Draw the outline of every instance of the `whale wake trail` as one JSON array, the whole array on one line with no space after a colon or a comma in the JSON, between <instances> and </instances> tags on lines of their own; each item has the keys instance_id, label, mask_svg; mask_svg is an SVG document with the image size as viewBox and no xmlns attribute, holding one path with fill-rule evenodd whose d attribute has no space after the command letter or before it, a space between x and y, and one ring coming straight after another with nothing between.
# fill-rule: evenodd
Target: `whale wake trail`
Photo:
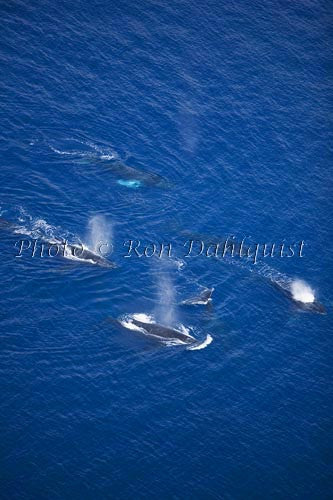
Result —
<instances>
[{"instance_id":1,"label":"whale wake trail","mask_svg":"<svg viewBox=\"0 0 333 500\"><path fill-rule=\"evenodd\" d=\"M290 289L293 279L289 276L285 274L280 272L266 264L256 265L255 269L252 269L252 272L256 272L259 276L261 276L278 285L285 289Z\"/></svg>"},{"instance_id":2,"label":"whale wake trail","mask_svg":"<svg viewBox=\"0 0 333 500\"><path fill-rule=\"evenodd\" d=\"M57 226L53 226L41 218L33 217L22 208L20 206L19 211L19 215L15 217L17 222L10 222L6 221L6 226L12 233L17 235L28 236L30 240L30 245L26 250L33 249L31 243L34 240L40 244L40 251L46 244L50 246L56 245L58 248L55 254L69 260L86 263L103 267L113 268L117 266L105 257L99 250L101 249L100 242L104 245L103 249L109 250L103 254L111 253L112 249L111 236L111 225L107 223L105 219L98 216L93 217L89 222L88 226L89 232L89 242L85 243L76 235ZM109 242L107 247L107 241Z\"/></svg>"},{"instance_id":3,"label":"whale wake trail","mask_svg":"<svg viewBox=\"0 0 333 500\"><path fill-rule=\"evenodd\" d=\"M118 157L117 153L111 148L107 146L100 146L89 140L83 140L75 138L65 138L60 141L50 140L46 140L47 146L55 153L59 155L72 156L73 159L78 158L86 158L92 160L116 160Z\"/></svg>"},{"instance_id":4,"label":"whale wake trail","mask_svg":"<svg viewBox=\"0 0 333 500\"><path fill-rule=\"evenodd\" d=\"M62 229L58 226L52 225L42 218L31 216L24 208L20 207L18 216L16 217L17 223L13 223L13 232L16 234L20 234L28 236L34 239L39 239L51 243L56 243L62 240L67 240L76 243L80 243L80 240L72 233Z\"/></svg>"}]
</instances>

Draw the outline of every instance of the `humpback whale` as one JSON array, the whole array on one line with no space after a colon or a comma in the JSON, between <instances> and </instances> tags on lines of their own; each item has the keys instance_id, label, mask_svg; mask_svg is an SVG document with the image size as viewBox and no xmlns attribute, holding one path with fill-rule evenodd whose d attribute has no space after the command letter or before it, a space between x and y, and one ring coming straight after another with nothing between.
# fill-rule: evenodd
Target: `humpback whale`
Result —
<instances>
[{"instance_id":1,"label":"humpback whale","mask_svg":"<svg viewBox=\"0 0 333 500\"><path fill-rule=\"evenodd\" d=\"M53 245L59 248L55 255L78 262L82 262L100 266L98 267L113 268L117 267L115 263L111 261L99 254L88 248L82 244L70 243L59 238L46 237L46 235L42 235L37 238L44 244L48 244L50 250ZM1 217L0 218L0 229L7 230L14 234L19 234L23 236L27 236L27 233L19 226ZM37 240L31 237L31 241L27 240L30 246L24 247L24 243L26 240L21 240L21 246L18 257L22 255L23 251L31 250L31 254L32 256L36 255L36 244Z\"/></svg>"},{"instance_id":2,"label":"humpback whale","mask_svg":"<svg viewBox=\"0 0 333 500\"><path fill-rule=\"evenodd\" d=\"M92 264L107 268L115 268L117 267L115 263L107 259L101 255L94 252L88 248L82 245L72 244L67 243L67 247L68 251L63 255L64 258L75 259L73 260L81 261ZM59 245L64 243L59 242Z\"/></svg>"},{"instance_id":3,"label":"humpback whale","mask_svg":"<svg viewBox=\"0 0 333 500\"><path fill-rule=\"evenodd\" d=\"M207 305L212 299L212 294L214 290L213 286L212 288L206 288L197 296L192 297L181 302L182 305Z\"/></svg>"},{"instance_id":4,"label":"humpback whale","mask_svg":"<svg viewBox=\"0 0 333 500\"><path fill-rule=\"evenodd\" d=\"M130 323L139 329L144 331L146 334L166 340L178 340L185 344L189 344L197 342L195 338L176 329L161 325L156 323L150 322L141 321L135 318L143 315L135 315L131 318Z\"/></svg>"},{"instance_id":5,"label":"humpback whale","mask_svg":"<svg viewBox=\"0 0 333 500\"><path fill-rule=\"evenodd\" d=\"M71 140L65 139L67 149L63 150L60 145L55 147L48 140L48 144L52 151L58 154L70 156L74 162L81 164L92 163L103 166L106 169L116 178L118 183L123 186L134 189L146 186L153 186L161 188L166 188L170 187L170 182L158 174L127 165L118 159L117 155L112 151L110 155L110 148L106 151L104 147L100 148L97 144L94 144L90 141L82 140L80 138Z\"/></svg>"},{"instance_id":6,"label":"humpback whale","mask_svg":"<svg viewBox=\"0 0 333 500\"><path fill-rule=\"evenodd\" d=\"M274 282L274 286L289 299L299 308L305 311L312 312L320 314L325 314L326 312L324 305L317 300L311 288L307 284L300 280L295 280L290 283L286 284L281 284L277 282Z\"/></svg>"},{"instance_id":7,"label":"humpback whale","mask_svg":"<svg viewBox=\"0 0 333 500\"><path fill-rule=\"evenodd\" d=\"M211 343L213 339L208 333L204 341L199 341L191 335L187 333L185 328L183 326L183 332L182 330L156 323L153 318L144 314L134 314L132 315L128 315L116 320L112 320L128 329L138 331L158 340L163 341L172 345L179 344L188 346L187 349L194 350L202 349Z\"/></svg>"},{"instance_id":8,"label":"humpback whale","mask_svg":"<svg viewBox=\"0 0 333 500\"><path fill-rule=\"evenodd\" d=\"M118 183L127 187L133 188L137 188L143 186L152 186L164 188L168 188L169 184L167 180L158 174L151 172L146 171L129 166L121 162L117 161L108 161L106 164L106 168L114 175L118 178Z\"/></svg>"}]
</instances>

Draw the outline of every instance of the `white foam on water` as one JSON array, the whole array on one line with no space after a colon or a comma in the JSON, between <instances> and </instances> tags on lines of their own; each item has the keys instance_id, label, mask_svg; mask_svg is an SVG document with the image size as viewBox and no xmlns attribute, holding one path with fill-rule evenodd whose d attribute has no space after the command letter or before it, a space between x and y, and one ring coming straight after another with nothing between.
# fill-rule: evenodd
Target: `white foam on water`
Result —
<instances>
[{"instance_id":1,"label":"white foam on water","mask_svg":"<svg viewBox=\"0 0 333 500\"><path fill-rule=\"evenodd\" d=\"M163 344L168 347L180 346L187 345L187 343L175 338L175 339L166 340L162 340Z\"/></svg>"},{"instance_id":2,"label":"white foam on water","mask_svg":"<svg viewBox=\"0 0 333 500\"><path fill-rule=\"evenodd\" d=\"M146 313L137 313L132 315L132 318L143 323L146 323L151 324L155 323L153 316L145 314Z\"/></svg>"},{"instance_id":3,"label":"white foam on water","mask_svg":"<svg viewBox=\"0 0 333 500\"><path fill-rule=\"evenodd\" d=\"M304 303L312 303L315 301L315 297L314 292L308 284L301 280L296 280L292 282L290 289L294 300Z\"/></svg>"},{"instance_id":4,"label":"white foam on water","mask_svg":"<svg viewBox=\"0 0 333 500\"><path fill-rule=\"evenodd\" d=\"M12 231L16 234L22 234L30 236L33 238L41 238L49 242L53 242L58 243L59 239L55 235L57 228L47 223L44 219L38 218L34 219L30 216L22 213L19 218L19 222L26 224L23 226L18 226Z\"/></svg>"},{"instance_id":5,"label":"white foam on water","mask_svg":"<svg viewBox=\"0 0 333 500\"><path fill-rule=\"evenodd\" d=\"M115 159L115 156L112 154L102 154L100 157L101 159L106 160L110 160Z\"/></svg>"},{"instance_id":6,"label":"white foam on water","mask_svg":"<svg viewBox=\"0 0 333 500\"><path fill-rule=\"evenodd\" d=\"M19 206L18 209L19 214L18 217L19 222L26 222L27 218L30 222L32 220L32 216L21 206Z\"/></svg>"},{"instance_id":7,"label":"white foam on water","mask_svg":"<svg viewBox=\"0 0 333 500\"><path fill-rule=\"evenodd\" d=\"M103 146L100 146L96 144L91 141L82 142L82 143L90 147L96 151L96 152L101 154L98 156L102 159L105 159L110 160L118 158L118 157L117 153L112 150L111 148Z\"/></svg>"},{"instance_id":8,"label":"white foam on water","mask_svg":"<svg viewBox=\"0 0 333 500\"><path fill-rule=\"evenodd\" d=\"M205 348L210 344L212 343L213 339L213 337L209 334L207 334L206 338L202 343L192 346L190 346L186 349L189 350L200 350Z\"/></svg>"},{"instance_id":9,"label":"white foam on water","mask_svg":"<svg viewBox=\"0 0 333 500\"><path fill-rule=\"evenodd\" d=\"M178 271L182 270L186 265L185 261L179 258L173 258L175 259L170 259L170 262L174 264L177 268Z\"/></svg>"},{"instance_id":10,"label":"white foam on water","mask_svg":"<svg viewBox=\"0 0 333 500\"><path fill-rule=\"evenodd\" d=\"M34 219L22 209L19 221L25 225L14 228L13 232L16 234L26 235L34 239L39 239L43 242L52 245L59 245L59 250L58 255L70 260L87 263L96 264L93 260L80 258L81 248L92 251L87 246L80 243L69 243L70 246L63 246L64 241L68 241L69 237L72 241L78 239L68 232L61 231L60 229L48 223L44 219L38 218ZM77 248L77 252L79 255L73 255L72 248L73 247ZM60 233L64 233L61 236Z\"/></svg>"},{"instance_id":11,"label":"white foam on water","mask_svg":"<svg viewBox=\"0 0 333 500\"><path fill-rule=\"evenodd\" d=\"M148 335L144 328L140 327L137 325L133 323L133 319L139 321L143 323L155 323L154 318L151 316L144 313L134 313L136 314L131 314L125 315L121 318L119 320L120 324L127 329L140 332L146 335Z\"/></svg>"},{"instance_id":12,"label":"white foam on water","mask_svg":"<svg viewBox=\"0 0 333 500\"><path fill-rule=\"evenodd\" d=\"M145 331L144 329L139 327L136 325L130 320L122 319L121 321L120 319L120 324L124 327L131 330L138 331L142 333L145 333Z\"/></svg>"},{"instance_id":13,"label":"white foam on water","mask_svg":"<svg viewBox=\"0 0 333 500\"><path fill-rule=\"evenodd\" d=\"M44 234L49 236L54 237L54 233L56 229L55 227L49 224L43 219L35 219L33 223L33 230L38 230L42 232Z\"/></svg>"},{"instance_id":14,"label":"white foam on water","mask_svg":"<svg viewBox=\"0 0 333 500\"><path fill-rule=\"evenodd\" d=\"M194 340L196 339L190 334L191 329L182 324L179 324L177 327L178 331L179 331L188 337Z\"/></svg>"},{"instance_id":15,"label":"white foam on water","mask_svg":"<svg viewBox=\"0 0 333 500\"><path fill-rule=\"evenodd\" d=\"M63 151L56 148L49 144L50 149L54 152L61 155L79 155L83 153L81 151L81 153L78 151L71 151L73 152L67 151Z\"/></svg>"},{"instance_id":16,"label":"white foam on water","mask_svg":"<svg viewBox=\"0 0 333 500\"><path fill-rule=\"evenodd\" d=\"M91 141L85 141L74 138L67 138L63 140L65 149L60 148L59 146L55 146L50 142L47 143L51 150L56 153L60 155L64 155L91 158L93 159L112 160L116 159L118 156L111 148L103 146L99 146ZM66 148L66 142L68 146L72 146L72 148Z\"/></svg>"},{"instance_id":17,"label":"white foam on water","mask_svg":"<svg viewBox=\"0 0 333 500\"><path fill-rule=\"evenodd\" d=\"M34 236L32 234L32 231L27 229L23 227L18 227L13 230L14 235L15 234L18 234L30 236Z\"/></svg>"}]
</instances>

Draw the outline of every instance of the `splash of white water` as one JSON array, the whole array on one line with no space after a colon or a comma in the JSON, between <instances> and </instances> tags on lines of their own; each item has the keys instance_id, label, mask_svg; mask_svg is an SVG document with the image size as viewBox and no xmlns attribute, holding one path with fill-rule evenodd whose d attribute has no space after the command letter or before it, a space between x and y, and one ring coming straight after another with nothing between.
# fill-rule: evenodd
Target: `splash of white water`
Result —
<instances>
[{"instance_id":1,"label":"splash of white water","mask_svg":"<svg viewBox=\"0 0 333 500\"><path fill-rule=\"evenodd\" d=\"M213 337L209 334L207 334L206 339L202 342L193 346L190 346L186 349L189 350L200 350L205 348L213 341Z\"/></svg>"},{"instance_id":2,"label":"splash of white water","mask_svg":"<svg viewBox=\"0 0 333 500\"><path fill-rule=\"evenodd\" d=\"M292 282L291 287L291 292L294 299L295 300L299 302L308 303L313 303L315 299L315 296L313 291L309 285L303 281L301 280L296 280Z\"/></svg>"},{"instance_id":3,"label":"splash of white water","mask_svg":"<svg viewBox=\"0 0 333 500\"><path fill-rule=\"evenodd\" d=\"M151 316L144 313L137 313L132 315L134 319L143 323L147 323L150 324L154 323L154 318Z\"/></svg>"}]
</instances>

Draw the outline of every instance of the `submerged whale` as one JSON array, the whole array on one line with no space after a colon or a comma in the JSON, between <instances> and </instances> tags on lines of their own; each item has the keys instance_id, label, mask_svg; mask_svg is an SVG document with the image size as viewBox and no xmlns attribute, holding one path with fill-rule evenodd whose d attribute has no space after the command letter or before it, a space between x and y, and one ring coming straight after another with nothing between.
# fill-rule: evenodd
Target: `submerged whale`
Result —
<instances>
[{"instance_id":1,"label":"submerged whale","mask_svg":"<svg viewBox=\"0 0 333 500\"><path fill-rule=\"evenodd\" d=\"M277 282L273 283L276 288L299 308L305 311L312 312L320 314L325 314L326 310L323 304L316 299L311 287L304 282L300 280L295 280L290 283L286 284L286 283L281 284Z\"/></svg>"},{"instance_id":2,"label":"submerged whale","mask_svg":"<svg viewBox=\"0 0 333 500\"><path fill-rule=\"evenodd\" d=\"M158 174L151 172L146 171L136 168L130 166L118 161L108 161L106 164L106 168L114 175L118 178L118 184L131 188L137 188L142 186L146 186L150 187L153 186L162 188L166 188L170 186L170 183L163 177Z\"/></svg>"},{"instance_id":3,"label":"submerged whale","mask_svg":"<svg viewBox=\"0 0 333 500\"><path fill-rule=\"evenodd\" d=\"M153 186L162 188L166 188L170 187L171 183L159 174L128 165L119 160L112 151L111 155L109 150L106 152L98 146L88 141L77 139L69 142L66 138L67 145L65 150L53 145L48 140L48 145L52 151L58 154L70 156L75 163L82 164L96 164L101 165L112 174L116 177L118 183L123 186L130 188L137 188L147 186Z\"/></svg>"},{"instance_id":4,"label":"submerged whale","mask_svg":"<svg viewBox=\"0 0 333 500\"><path fill-rule=\"evenodd\" d=\"M44 244L48 244L49 248L56 246L58 247L58 251L55 255L77 262L81 262L107 268L113 268L117 267L115 263L90 249L82 244L72 244L58 238L52 238L42 234L38 239ZM26 232L19 226L1 217L0 218L0 229L7 230L14 234L19 234L23 236L27 236ZM35 252L31 255L36 255L35 237L28 241L29 245L24 248L24 243L21 243L21 247L17 256L21 256L24 252L28 251ZM21 242L26 241L22 239Z\"/></svg>"},{"instance_id":5,"label":"submerged whale","mask_svg":"<svg viewBox=\"0 0 333 500\"><path fill-rule=\"evenodd\" d=\"M199 295L185 300L180 303L183 305L207 305L212 299L212 294L214 290L213 286L212 288L205 288Z\"/></svg>"}]
</instances>

